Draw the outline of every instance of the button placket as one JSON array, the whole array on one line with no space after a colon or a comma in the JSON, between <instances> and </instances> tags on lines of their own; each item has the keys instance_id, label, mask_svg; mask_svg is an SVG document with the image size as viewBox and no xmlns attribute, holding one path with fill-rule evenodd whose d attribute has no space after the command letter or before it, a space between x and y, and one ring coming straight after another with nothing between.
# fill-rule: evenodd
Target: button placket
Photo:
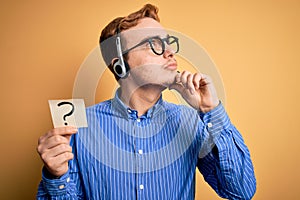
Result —
<instances>
[{"instance_id":1,"label":"button placket","mask_svg":"<svg viewBox=\"0 0 300 200\"><path fill-rule=\"evenodd\" d=\"M135 150L137 162L136 161L137 165L136 167L138 172L136 175L137 177L136 187L138 195L138 199L143 199L143 191L145 188L144 184L144 180L143 167L144 152L143 145L143 138L139 137L143 134L143 129L141 128L136 128L138 129L135 129L136 136L135 141L136 139L135 148L136 148ZM142 124L138 124L144 119L137 118L136 121L136 126L138 127Z\"/></svg>"}]
</instances>

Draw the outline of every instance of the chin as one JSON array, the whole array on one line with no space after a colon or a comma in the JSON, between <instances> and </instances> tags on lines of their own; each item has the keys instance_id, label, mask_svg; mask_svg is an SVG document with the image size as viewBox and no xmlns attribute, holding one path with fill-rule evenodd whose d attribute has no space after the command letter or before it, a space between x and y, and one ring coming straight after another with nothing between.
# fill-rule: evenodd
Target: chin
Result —
<instances>
[{"instance_id":1,"label":"chin","mask_svg":"<svg viewBox=\"0 0 300 200\"><path fill-rule=\"evenodd\" d=\"M165 75L164 78L163 82L162 83L163 86L168 87L175 82L175 78L177 74L177 71L172 71L172 72Z\"/></svg>"}]
</instances>

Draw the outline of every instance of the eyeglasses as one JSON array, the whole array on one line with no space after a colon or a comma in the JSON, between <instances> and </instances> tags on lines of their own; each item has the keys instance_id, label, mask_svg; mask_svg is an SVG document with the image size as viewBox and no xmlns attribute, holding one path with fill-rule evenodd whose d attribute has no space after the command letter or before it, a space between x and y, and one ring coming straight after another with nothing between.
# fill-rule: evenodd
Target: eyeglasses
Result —
<instances>
[{"instance_id":1,"label":"eyeglasses","mask_svg":"<svg viewBox=\"0 0 300 200\"><path fill-rule=\"evenodd\" d=\"M147 43L149 44L154 54L155 53L157 55L161 55L165 52L166 48L166 44L168 45L168 49L169 49L175 53L178 53L179 51L179 40L177 37L168 35L166 38L161 38L158 36L151 37L146 39L142 41L136 45L123 52L123 54L125 54L134 49Z\"/></svg>"}]
</instances>

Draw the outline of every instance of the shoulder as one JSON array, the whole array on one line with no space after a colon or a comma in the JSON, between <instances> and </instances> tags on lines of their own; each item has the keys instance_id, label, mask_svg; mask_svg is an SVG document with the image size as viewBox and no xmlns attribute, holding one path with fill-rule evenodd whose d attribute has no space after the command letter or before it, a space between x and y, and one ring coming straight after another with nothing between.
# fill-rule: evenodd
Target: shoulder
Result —
<instances>
[{"instance_id":1,"label":"shoulder","mask_svg":"<svg viewBox=\"0 0 300 200\"><path fill-rule=\"evenodd\" d=\"M107 100L91 106L87 107L86 110L87 113L96 112L94 111L99 112L104 112L110 110L111 110L111 99L109 100Z\"/></svg>"}]
</instances>

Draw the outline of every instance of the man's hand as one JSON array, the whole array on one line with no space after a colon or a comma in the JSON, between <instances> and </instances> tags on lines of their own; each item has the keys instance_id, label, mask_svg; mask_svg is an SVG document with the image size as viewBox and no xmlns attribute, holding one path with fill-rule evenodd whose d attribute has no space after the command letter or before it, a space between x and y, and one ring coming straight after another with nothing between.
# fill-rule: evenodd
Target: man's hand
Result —
<instances>
[{"instance_id":1,"label":"man's hand","mask_svg":"<svg viewBox=\"0 0 300 200\"><path fill-rule=\"evenodd\" d=\"M219 103L219 100L214 86L210 77L204 74L199 73L193 74L192 73L187 71L183 71L182 73L178 73L175 78L175 82L171 85L170 84L169 89L174 89L179 92L184 99L190 105L195 109L199 110L205 113L211 110L216 107Z\"/></svg>"},{"instance_id":2,"label":"man's hand","mask_svg":"<svg viewBox=\"0 0 300 200\"><path fill-rule=\"evenodd\" d=\"M65 174L68 170L68 161L73 159L72 147L69 145L71 136L77 132L77 128L68 126L68 127L55 128L49 131L39 138L37 150L45 166L49 173L55 177L59 177Z\"/></svg>"}]
</instances>

